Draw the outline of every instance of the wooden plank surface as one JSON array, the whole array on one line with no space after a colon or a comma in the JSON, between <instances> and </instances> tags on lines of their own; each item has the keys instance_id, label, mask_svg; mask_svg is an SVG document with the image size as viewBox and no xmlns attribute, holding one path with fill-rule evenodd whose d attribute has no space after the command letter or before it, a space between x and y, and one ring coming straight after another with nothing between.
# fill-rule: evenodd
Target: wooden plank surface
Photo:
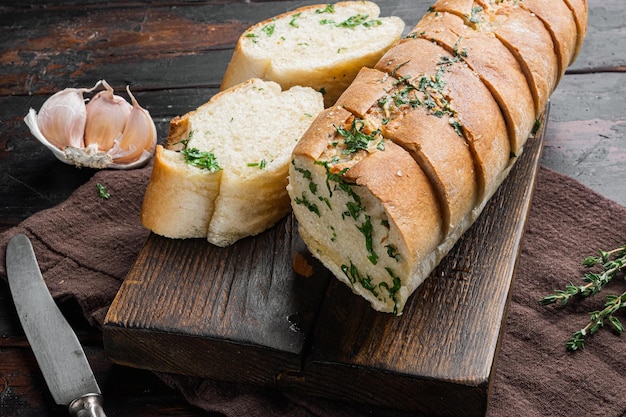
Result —
<instances>
[{"instance_id":1,"label":"wooden plank surface","mask_svg":"<svg viewBox=\"0 0 626 417\"><path fill-rule=\"evenodd\" d=\"M320 266L316 277L297 278L293 265L294 258L311 265L316 265L295 230L295 221L289 216L270 230L256 237L243 239L227 248L219 248L208 243L205 239L173 240L151 235L123 284L105 319L104 342L109 358L116 363L165 372L186 374L267 385L272 385L276 374L282 370L299 371L305 349L306 335L310 333L328 281L328 275Z\"/></svg>"},{"instance_id":2,"label":"wooden plank surface","mask_svg":"<svg viewBox=\"0 0 626 417\"><path fill-rule=\"evenodd\" d=\"M206 78L218 79L237 36L231 31L219 32L226 27L243 26L284 10L312 2L294 1L250 2L230 1L114 2L93 0L66 2L48 0L35 3L0 2L0 169L0 230L6 230L32 214L61 202L94 173L88 170L77 170L59 162L31 136L22 119L30 107L38 108L49 95L65 87L92 84L99 78L111 80L116 87L130 83L143 105L149 108L159 129L159 138L164 138L168 122L174 116L191 110L214 94L218 85L208 85ZM551 112L544 144L542 164L579 180L611 199L626 205L626 187L620 187L626 168L626 120L623 115L626 104L626 33L624 29L626 10L622 0L589 0L589 32L580 55L552 96ZM72 320L88 352L89 358L107 397L107 411L110 416L138 415L201 416L213 415L189 405L179 393L165 386L149 372L110 364L105 358L99 334L78 320ZM40 372L20 328L5 283L0 285L0 416L67 416L66 410L56 406L44 386ZM142 48L121 54L116 51L142 38L142 33L158 34L159 28L171 30L167 15L151 9L173 9L179 23L185 21L184 16L197 16L193 23L207 29L206 36L194 37L192 42L183 36L167 38L161 45L162 54L156 56L145 38ZM432 2L420 0L379 0L383 13L401 15L407 22L416 20ZM113 16L128 8L143 10L148 20L160 15L162 24L136 25L134 31L125 30ZM229 41L218 45L210 39L228 32ZM80 313L61 303L68 317L80 318ZM76 31L77 36L66 36L62 44L56 38L64 32ZM203 10L221 11L215 18ZM89 14L99 16L98 21L88 18Z\"/></svg>"},{"instance_id":3,"label":"wooden plank surface","mask_svg":"<svg viewBox=\"0 0 626 417\"><path fill-rule=\"evenodd\" d=\"M307 391L337 398L351 398L368 403L382 404L385 408L399 407L433 416L481 416L485 413L510 291L534 188L534 182L541 156L542 130L539 137L529 140L523 155L478 219L409 300L400 319L377 313L361 300L349 295L347 288L333 281L323 304L313 340L313 349L304 369Z\"/></svg>"},{"instance_id":4,"label":"wooden plank surface","mask_svg":"<svg viewBox=\"0 0 626 417\"><path fill-rule=\"evenodd\" d=\"M354 295L313 260L297 233L295 220L292 215L267 232L243 240L228 248L218 248L203 240L171 240L151 234L114 300L104 323L104 346L111 362L145 369L261 385L389 408L401 408L435 416L484 416L508 299L540 158L544 128L536 138L532 138L508 177L478 219L429 278L409 300L401 317L375 312L364 299ZM313 268L313 276L298 276L293 265L304 258Z\"/></svg>"}]
</instances>

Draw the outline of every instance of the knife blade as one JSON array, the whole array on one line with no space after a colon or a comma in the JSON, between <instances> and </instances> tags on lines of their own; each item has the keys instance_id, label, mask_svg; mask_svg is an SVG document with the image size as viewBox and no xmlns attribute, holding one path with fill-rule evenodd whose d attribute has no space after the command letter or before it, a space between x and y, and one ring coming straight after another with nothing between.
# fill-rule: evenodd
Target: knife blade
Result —
<instances>
[{"instance_id":1,"label":"knife blade","mask_svg":"<svg viewBox=\"0 0 626 417\"><path fill-rule=\"evenodd\" d=\"M106 417L102 407L102 399L101 392L78 338L69 324L56 305L44 281L31 243L27 236L18 233L9 241L6 252L6 268L10 290L21 324L50 391L56 403L67 406L70 415L77 417Z\"/></svg>"}]
</instances>

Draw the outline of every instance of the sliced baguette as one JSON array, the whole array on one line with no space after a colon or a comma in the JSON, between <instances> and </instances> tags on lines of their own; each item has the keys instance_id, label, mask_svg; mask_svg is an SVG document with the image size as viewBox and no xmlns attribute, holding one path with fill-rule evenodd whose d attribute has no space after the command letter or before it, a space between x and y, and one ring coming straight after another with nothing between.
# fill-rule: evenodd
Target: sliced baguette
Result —
<instances>
[{"instance_id":1,"label":"sliced baguette","mask_svg":"<svg viewBox=\"0 0 626 417\"><path fill-rule=\"evenodd\" d=\"M477 175L479 188L478 195L479 200L484 200L499 186L502 174L507 166L511 155L508 135L502 114L497 104L488 90L476 74L461 61L457 60L443 48L435 43L422 38L408 38L398 44L384 55L375 68L406 80L418 89L423 79L435 80L441 87L455 113L453 117L462 133L472 154Z\"/></svg>"},{"instance_id":2,"label":"sliced baguette","mask_svg":"<svg viewBox=\"0 0 626 417\"><path fill-rule=\"evenodd\" d=\"M521 153L523 146L531 132L531 128L536 117L534 109L533 97L521 67L512 53L490 32L478 31L466 25L463 19L456 15L445 12L431 12L426 14L412 31L409 37L421 37L431 40L445 47L447 51L468 64L470 68L476 72L489 90L501 109L506 122L511 150L516 156ZM508 68L507 72L501 69Z\"/></svg>"},{"instance_id":3,"label":"sliced baguette","mask_svg":"<svg viewBox=\"0 0 626 417\"><path fill-rule=\"evenodd\" d=\"M283 92L277 83L254 79L250 80L217 94L206 103L190 113L172 120L168 140L172 149L158 149L154 168L143 202L141 217L144 226L158 234L171 238L203 238L218 246L227 246L244 237L257 234L269 228L290 211L290 204L286 189L291 152L300 138L323 107L323 100L320 93L306 87L295 87ZM187 150L195 149L214 156L221 169L214 172L188 165L180 149L182 141Z\"/></svg>"},{"instance_id":4,"label":"sliced baguette","mask_svg":"<svg viewBox=\"0 0 626 417\"><path fill-rule=\"evenodd\" d=\"M338 100L336 104L348 110L358 117L365 120L375 129L380 129L384 138L392 141L402 147L413 157L432 184L440 206L443 234L446 235L463 223L465 217L475 204L478 192L477 176L474 169L472 154L467 144L450 123L448 117L439 117L424 106L416 105L417 100L425 102L425 94L398 79L375 69L363 68L353 83Z\"/></svg>"},{"instance_id":5,"label":"sliced baguette","mask_svg":"<svg viewBox=\"0 0 626 417\"><path fill-rule=\"evenodd\" d=\"M441 0L435 5L433 13L414 28L412 36L399 42L383 56L373 69L363 69L337 101L337 106L322 112L294 150L288 190L301 235L313 254L356 293L366 298L375 310L400 314L408 297L473 223L509 172L523 146L523 132L531 132L535 119L543 110L561 75L554 42L547 26L558 33L553 39L571 39L571 26L560 26L541 19L518 1L505 0L496 7L484 7L472 0ZM571 8L578 23L576 42L565 42L564 56L572 57L579 45L585 17L575 10L587 10L579 5ZM496 64L486 60L468 60L470 50L488 52L490 45L507 58ZM455 202L454 187L465 188L453 181L456 171L460 182L473 177L475 190ZM458 129L471 158L465 158L446 134L452 126ZM511 109L523 95L525 108L516 115ZM436 23L431 16L447 13L457 17L446 16ZM515 72L517 81L508 83L503 79ZM506 86L520 91L506 92ZM478 44L481 37L486 45Z\"/></svg>"},{"instance_id":6,"label":"sliced baguette","mask_svg":"<svg viewBox=\"0 0 626 417\"><path fill-rule=\"evenodd\" d=\"M323 4L302 7L256 24L244 32L239 39L222 81L222 90L251 78L258 78L275 81L285 89L297 85L308 86L324 93L324 100L327 107L333 104L363 66L373 66L387 49L391 47L401 36L406 24L398 17L379 17L380 9L375 3L367 1L344 1L333 5Z\"/></svg>"}]
</instances>

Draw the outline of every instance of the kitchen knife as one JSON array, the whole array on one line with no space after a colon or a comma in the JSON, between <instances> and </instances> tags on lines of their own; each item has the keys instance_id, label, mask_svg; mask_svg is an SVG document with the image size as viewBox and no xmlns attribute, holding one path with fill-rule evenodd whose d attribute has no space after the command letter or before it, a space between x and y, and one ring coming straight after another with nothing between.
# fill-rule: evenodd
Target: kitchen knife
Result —
<instances>
[{"instance_id":1,"label":"kitchen knife","mask_svg":"<svg viewBox=\"0 0 626 417\"><path fill-rule=\"evenodd\" d=\"M106 417L102 407L102 398L100 390L77 336L57 307L44 282L30 241L24 234L18 234L9 241L6 253L6 268L10 289L19 318L46 382L56 403L68 406L70 415L77 417Z\"/></svg>"}]
</instances>

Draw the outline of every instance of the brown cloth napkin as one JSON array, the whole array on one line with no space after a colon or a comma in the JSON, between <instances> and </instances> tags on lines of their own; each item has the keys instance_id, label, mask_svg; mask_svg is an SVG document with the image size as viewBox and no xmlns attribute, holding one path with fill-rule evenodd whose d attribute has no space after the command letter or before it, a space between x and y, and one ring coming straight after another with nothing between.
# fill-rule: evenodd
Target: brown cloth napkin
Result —
<instances>
[{"instance_id":1,"label":"brown cloth napkin","mask_svg":"<svg viewBox=\"0 0 626 417\"><path fill-rule=\"evenodd\" d=\"M624 278L612 283L596 297L573 303L563 308L539 305L538 299L571 282L579 282L583 273L582 260L600 249L610 249L626 244L626 208L601 196L577 182L547 169L541 168L516 276L487 416L492 417L579 416L626 417L626 339L606 329L587 340L585 350L572 353L565 350L565 341L588 321L588 312L602 307L605 293L621 294L626 288ZM63 203L51 209L35 214L16 227L0 235L0 276L6 279L4 256L8 240L16 233L25 233L31 238L44 277L54 298L60 303L77 301L91 325L101 327L107 310L127 272L148 235L140 223L138 214L150 171L149 167L128 172L100 171ZM330 401L294 396L261 389L173 375L159 375L167 384L180 390L189 402L209 411L229 416L342 417L397 416L401 414ZM108 200L100 196L96 184L102 184L110 194Z\"/></svg>"}]
</instances>

